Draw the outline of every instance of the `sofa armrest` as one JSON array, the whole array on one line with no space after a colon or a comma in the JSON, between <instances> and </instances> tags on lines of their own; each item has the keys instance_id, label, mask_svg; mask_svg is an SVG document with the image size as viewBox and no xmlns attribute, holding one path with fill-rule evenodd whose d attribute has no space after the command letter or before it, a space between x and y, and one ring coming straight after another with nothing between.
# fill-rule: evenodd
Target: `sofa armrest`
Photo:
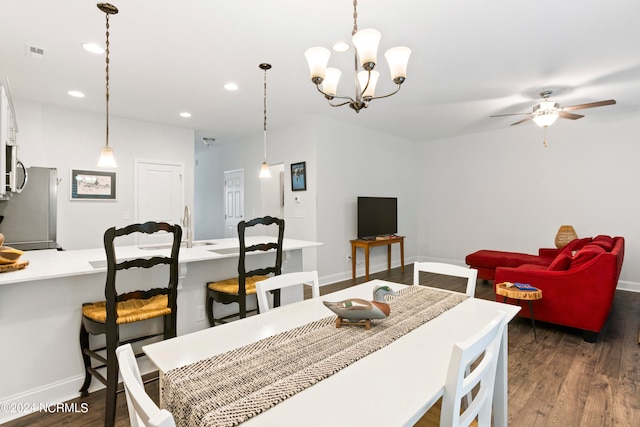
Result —
<instances>
[{"instance_id":1,"label":"sofa armrest","mask_svg":"<svg viewBox=\"0 0 640 427\"><path fill-rule=\"evenodd\" d=\"M539 256L542 257L550 258L554 258L560 253L561 249L553 248L539 248L538 253Z\"/></svg>"}]
</instances>

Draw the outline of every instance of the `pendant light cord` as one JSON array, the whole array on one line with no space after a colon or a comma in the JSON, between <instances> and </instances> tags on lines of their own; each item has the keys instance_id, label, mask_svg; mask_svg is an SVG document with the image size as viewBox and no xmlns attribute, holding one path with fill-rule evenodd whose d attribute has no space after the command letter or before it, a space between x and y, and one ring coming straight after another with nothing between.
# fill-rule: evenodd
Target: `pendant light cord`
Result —
<instances>
[{"instance_id":1,"label":"pendant light cord","mask_svg":"<svg viewBox=\"0 0 640 427\"><path fill-rule=\"evenodd\" d=\"M266 162L267 156L267 69L269 69L265 67L264 70L264 125L263 123L264 129L264 162Z\"/></svg>"},{"instance_id":2,"label":"pendant light cord","mask_svg":"<svg viewBox=\"0 0 640 427\"><path fill-rule=\"evenodd\" d=\"M109 45L109 13L106 13L106 65L106 126L106 146L109 147L109 52L110 54Z\"/></svg>"}]
</instances>

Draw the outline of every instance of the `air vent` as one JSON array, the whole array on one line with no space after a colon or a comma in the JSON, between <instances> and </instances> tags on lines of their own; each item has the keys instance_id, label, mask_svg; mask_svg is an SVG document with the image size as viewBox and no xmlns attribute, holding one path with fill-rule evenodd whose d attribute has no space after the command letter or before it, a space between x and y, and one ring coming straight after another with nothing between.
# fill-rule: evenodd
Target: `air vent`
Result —
<instances>
[{"instance_id":1,"label":"air vent","mask_svg":"<svg viewBox=\"0 0 640 427\"><path fill-rule=\"evenodd\" d=\"M40 59L43 57L44 53L44 49L36 46L26 44L26 55L31 56L31 57Z\"/></svg>"}]
</instances>

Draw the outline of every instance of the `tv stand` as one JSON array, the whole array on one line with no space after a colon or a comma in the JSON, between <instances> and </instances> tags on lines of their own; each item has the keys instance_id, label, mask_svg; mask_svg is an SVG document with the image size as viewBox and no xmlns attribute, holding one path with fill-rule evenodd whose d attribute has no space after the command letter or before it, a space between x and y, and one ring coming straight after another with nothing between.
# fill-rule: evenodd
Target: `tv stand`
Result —
<instances>
[{"instance_id":1,"label":"tv stand","mask_svg":"<svg viewBox=\"0 0 640 427\"><path fill-rule=\"evenodd\" d=\"M391 245L394 243L400 243L400 256L402 273L404 270L404 240L405 236L392 236L384 239L368 238L350 240L352 252L351 256L352 266L352 279L355 279L356 275L356 248L360 247L364 249L365 261L365 279L369 281L369 255L371 247L380 246L387 246L388 270L391 270Z\"/></svg>"}]
</instances>

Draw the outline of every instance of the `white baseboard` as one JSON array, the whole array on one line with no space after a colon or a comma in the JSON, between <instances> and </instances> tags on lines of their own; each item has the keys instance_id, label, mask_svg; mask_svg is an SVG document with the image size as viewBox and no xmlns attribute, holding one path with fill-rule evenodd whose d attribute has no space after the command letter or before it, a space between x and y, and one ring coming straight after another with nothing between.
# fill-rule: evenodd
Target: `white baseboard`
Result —
<instances>
[{"instance_id":1,"label":"white baseboard","mask_svg":"<svg viewBox=\"0 0 640 427\"><path fill-rule=\"evenodd\" d=\"M636 282L624 281L619 281L617 287L618 290L622 290L634 292L640 292L640 283Z\"/></svg>"},{"instance_id":2,"label":"white baseboard","mask_svg":"<svg viewBox=\"0 0 640 427\"><path fill-rule=\"evenodd\" d=\"M349 264L349 270L326 276L319 277L320 285L321 286L332 284L338 282L352 279L351 264ZM369 271L370 275L379 272L388 270L386 262L375 264L371 264ZM365 276L365 266L356 266L356 277ZM414 257L409 258L405 258L405 267L418 260ZM402 266L398 259L396 262L392 261L391 268L397 268Z\"/></svg>"},{"instance_id":3,"label":"white baseboard","mask_svg":"<svg viewBox=\"0 0 640 427\"><path fill-rule=\"evenodd\" d=\"M80 397L79 390L84 380L84 375L80 375L64 379L11 396L4 397L0 397L0 404L2 404L2 408L0 408L0 425L7 422L30 414L32 409L46 408L47 411L56 411L56 404L68 401ZM143 375L157 370L151 362L145 358L137 360ZM89 389L89 393L105 388L101 382L94 378ZM80 412L91 411L91 408L82 408L80 406L66 408L63 410Z\"/></svg>"}]
</instances>

